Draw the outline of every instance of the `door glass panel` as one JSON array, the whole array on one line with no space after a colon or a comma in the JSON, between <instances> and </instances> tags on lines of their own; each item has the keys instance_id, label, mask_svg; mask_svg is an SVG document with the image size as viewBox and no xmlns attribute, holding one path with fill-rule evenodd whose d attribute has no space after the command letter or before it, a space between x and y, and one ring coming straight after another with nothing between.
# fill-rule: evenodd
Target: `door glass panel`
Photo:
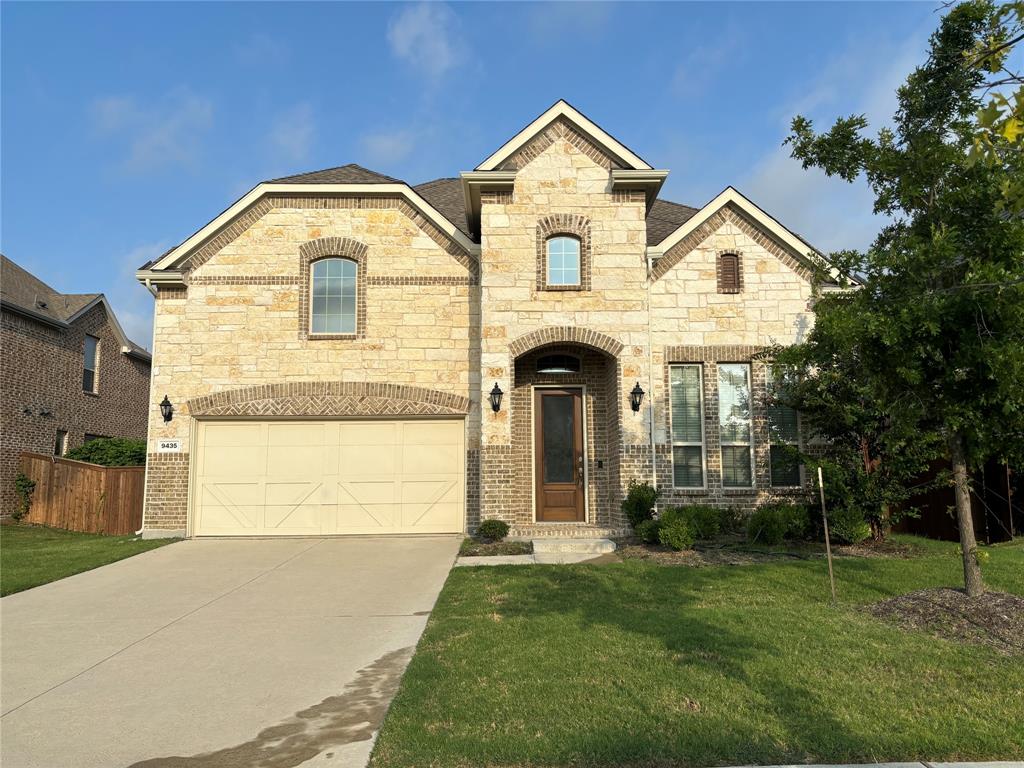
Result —
<instances>
[{"instance_id":1,"label":"door glass panel","mask_svg":"<svg viewBox=\"0 0 1024 768\"><path fill-rule=\"evenodd\" d=\"M574 412L574 397L547 395L541 397L542 409L544 483L574 483Z\"/></svg>"}]
</instances>

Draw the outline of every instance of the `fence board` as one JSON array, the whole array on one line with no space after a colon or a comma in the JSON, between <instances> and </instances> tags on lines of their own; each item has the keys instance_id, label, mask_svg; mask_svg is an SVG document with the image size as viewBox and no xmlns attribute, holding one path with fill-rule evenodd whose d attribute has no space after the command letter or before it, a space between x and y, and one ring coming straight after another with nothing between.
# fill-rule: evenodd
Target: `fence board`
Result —
<instances>
[{"instance_id":1,"label":"fence board","mask_svg":"<svg viewBox=\"0 0 1024 768\"><path fill-rule=\"evenodd\" d=\"M27 522L69 530L116 535L132 534L141 527L145 467L108 467L36 453L21 453L19 470L36 483Z\"/></svg>"}]
</instances>

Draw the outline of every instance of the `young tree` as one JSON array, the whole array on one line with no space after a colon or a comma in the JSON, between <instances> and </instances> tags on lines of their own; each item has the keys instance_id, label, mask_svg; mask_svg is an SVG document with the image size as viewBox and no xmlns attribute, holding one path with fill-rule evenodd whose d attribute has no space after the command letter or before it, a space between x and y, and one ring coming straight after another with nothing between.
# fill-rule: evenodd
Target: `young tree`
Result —
<instances>
[{"instance_id":1,"label":"young tree","mask_svg":"<svg viewBox=\"0 0 1024 768\"><path fill-rule=\"evenodd\" d=\"M892 219L865 253L846 252L833 256L844 271L860 277L862 285L842 296L824 296L816 309L819 316L806 348L809 376L822 381L835 374L856 377L851 385L869 406L868 413L884 414L888 430L902 440L916 433L924 440L940 442L952 468L966 592L974 597L983 591L971 513L969 472L991 458L1021 454L1024 437L1024 219L1005 211L1005 188L1018 181L1014 164L998 156L983 164L971 160L985 73L971 62L979 45L1002 36L1004 19L990 1L971 0L950 9L931 38L929 56L898 91L899 106L893 126L868 139L863 115L840 119L825 133L816 133L810 120L796 116L788 142L804 167L817 167L851 182L863 173L876 196L874 210ZM881 445L896 457L900 447Z\"/></svg>"}]
</instances>

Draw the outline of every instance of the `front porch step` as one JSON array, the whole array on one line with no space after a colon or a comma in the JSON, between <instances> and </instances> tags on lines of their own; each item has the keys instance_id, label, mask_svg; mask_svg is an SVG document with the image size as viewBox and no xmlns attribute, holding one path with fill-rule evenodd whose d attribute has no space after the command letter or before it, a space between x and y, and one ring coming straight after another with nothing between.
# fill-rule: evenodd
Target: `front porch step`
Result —
<instances>
[{"instance_id":1,"label":"front porch step","mask_svg":"<svg viewBox=\"0 0 1024 768\"><path fill-rule=\"evenodd\" d=\"M533 539L533 546L534 554L592 554L596 555L609 553L615 551L617 544L606 538L595 538L591 539L575 538L550 538Z\"/></svg>"},{"instance_id":2,"label":"front porch step","mask_svg":"<svg viewBox=\"0 0 1024 768\"><path fill-rule=\"evenodd\" d=\"M609 539L629 536L632 532L627 528L618 528L600 527L583 524L534 524L528 525L513 526L510 530L507 538L514 540L561 539Z\"/></svg>"}]
</instances>

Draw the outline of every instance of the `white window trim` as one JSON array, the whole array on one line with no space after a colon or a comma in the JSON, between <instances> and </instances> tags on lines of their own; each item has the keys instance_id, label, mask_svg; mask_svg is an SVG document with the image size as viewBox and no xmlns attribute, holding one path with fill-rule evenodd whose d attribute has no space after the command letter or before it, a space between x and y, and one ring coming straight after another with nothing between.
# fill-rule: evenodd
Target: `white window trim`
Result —
<instances>
[{"instance_id":1,"label":"white window trim","mask_svg":"<svg viewBox=\"0 0 1024 768\"><path fill-rule=\"evenodd\" d=\"M309 310L308 324L310 337L357 337L359 332L359 293L361 289L359 277L359 263L354 259L344 256L324 256L310 262L308 266L309 272L309 292L308 296ZM333 259L352 263L355 267L354 322L353 326L354 330L350 332L341 331L337 332L328 331L314 332L314 269L316 265Z\"/></svg>"},{"instance_id":2,"label":"white window trim","mask_svg":"<svg viewBox=\"0 0 1024 768\"><path fill-rule=\"evenodd\" d=\"M753 402L753 372L751 362L726 362L718 362L716 373L716 387L721 385L720 370L723 365L738 365L747 367L747 380L751 411L749 421L749 440L742 442L726 442L721 439L722 431L721 397L719 396L718 412L717 416L719 432L719 458L722 486L723 490L751 490L757 488L757 482L754 445ZM747 448L750 465L751 481L750 485L727 485L725 481L723 447L743 447Z\"/></svg>"},{"instance_id":3,"label":"white window trim","mask_svg":"<svg viewBox=\"0 0 1024 768\"><path fill-rule=\"evenodd\" d=\"M700 363L671 363L669 367L668 383L669 439L672 463L672 489L687 490L706 490L708 486L706 437L704 402L704 366ZM699 419L701 439L700 443L680 441L675 440L673 430L671 384L671 368L694 367L698 369L699 379L698 393L699 397ZM675 481L675 454L673 449L677 447L700 447L702 470L702 484L698 486L676 486Z\"/></svg>"},{"instance_id":4,"label":"white window trim","mask_svg":"<svg viewBox=\"0 0 1024 768\"><path fill-rule=\"evenodd\" d=\"M553 234L546 239L545 244L545 285L558 288L571 287L582 287L582 240L579 236L572 234ZM577 262L576 267L577 281L572 283L564 282L553 282L551 278L550 246L552 242L559 239L567 239L575 241L577 248L576 254Z\"/></svg>"}]
</instances>

